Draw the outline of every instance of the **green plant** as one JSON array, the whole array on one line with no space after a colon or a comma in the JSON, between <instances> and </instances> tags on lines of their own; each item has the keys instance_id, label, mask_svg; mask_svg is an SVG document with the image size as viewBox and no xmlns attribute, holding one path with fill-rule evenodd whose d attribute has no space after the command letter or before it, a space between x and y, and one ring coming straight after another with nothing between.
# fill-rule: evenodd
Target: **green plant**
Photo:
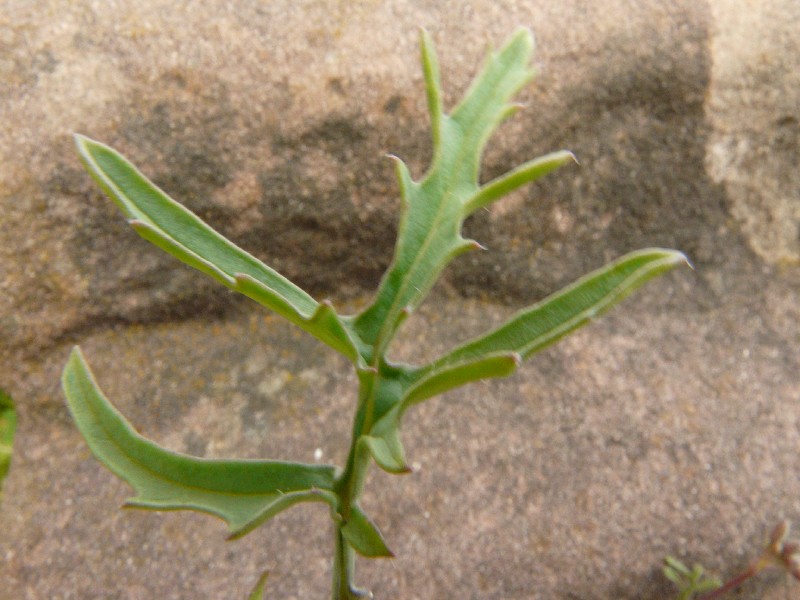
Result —
<instances>
[{"instance_id":1,"label":"green plant","mask_svg":"<svg viewBox=\"0 0 800 600\"><path fill-rule=\"evenodd\" d=\"M663 570L664 575L679 587L679 594L677 600L692 600L696 595L719 588L722 584L720 580L716 578L706 576L704 568L700 565L696 563L691 570L682 562L675 557L669 556L665 558Z\"/></svg>"},{"instance_id":2,"label":"green plant","mask_svg":"<svg viewBox=\"0 0 800 600\"><path fill-rule=\"evenodd\" d=\"M679 590L678 600L714 600L738 588L743 584L768 569L780 569L796 580L800 582L800 543L787 539L791 530L789 521L782 521L771 532L758 558L749 565L747 569L723 583L718 578L705 578L702 566L697 565L690 571L686 565L673 557L666 557L663 569L664 575L678 586Z\"/></svg>"},{"instance_id":3,"label":"green plant","mask_svg":"<svg viewBox=\"0 0 800 600\"><path fill-rule=\"evenodd\" d=\"M533 160L482 185L478 181L481 153L492 131L519 108L509 100L534 75L529 65L533 47L532 35L521 29L499 51L493 52L461 102L449 115L443 111L438 63L428 34L422 32L421 47L433 142L433 163L423 178L416 182L399 158L395 164L404 207L393 259L371 303L356 315L340 316L329 302L319 302L290 281L215 232L198 217L168 197L115 150L85 137L75 136L79 153L90 174L119 206L137 233L177 258L274 311L351 360L359 382L349 453L344 468L273 461L209 460L173 453L140 436L101 393L78 347L73 350L63 373L63 387L75 421L96 457L137 491L127 506L151 509L190 509L214 514L227 522L233 539L243 536L284 509L301 502L322 502L329 508L334 530L333 599L349 599L369 595L354 586L355 552L366 557L392 557L384 538L358 503L371 461L392 474L411 471L398 432L404 413L419 402L473 381L509 375L528 357L599 315L647 280L687 261L680 252L654 248L632 252L593 272L552 296L517 313L496 329L463 344L426 365L389 363L386 352L399 328L423 300L446 265L457 256L481 245L460 235L466 216L573 159L572 153L560 151Z\"/></svg>"}]
</instances>

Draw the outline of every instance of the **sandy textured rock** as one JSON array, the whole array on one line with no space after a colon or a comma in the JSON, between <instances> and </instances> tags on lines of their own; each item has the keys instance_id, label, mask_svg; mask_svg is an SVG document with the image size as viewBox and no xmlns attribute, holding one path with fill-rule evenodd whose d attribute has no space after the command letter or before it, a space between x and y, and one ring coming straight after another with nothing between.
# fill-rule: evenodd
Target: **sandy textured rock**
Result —
<instances>
[{"instance_id":1,"label":"sandy textured rock","mask_svg":"<svg viewBox=\"0 0 800 600\"><path fill-rule=\"evenodd\" d=\"M359 578L382 598L519 598L654 599L675 597L657 569L667 552L727 573L744 567L775 520L798 515L797 448L800 441L797 342L800 331L796 300L800 282L751 274L759 293L737 294L706 310L690 300L699 291L694 274L684 272L660 281L608 317L534 359L509 380L469 387L412 411L403 432L410 458L421 470L409 477L391 477L373 469L365 502L399 558L393 561L361 561ZM208 516L118 510L131 491L94 461L59 403L56 381L68 348L59 348L23 377L41 396L28 400L2 514L3 598L240 598L264 567L271 571L269 598L324 598L328 584L328 518L325 509L311 506L291 510L239 542L226 543L223 523ZM205 456L264 456L311 461L319 448L324 460L342 463L356 383L338 356L273 317L246 312L217 323L192 322L106 331L82 338L82 346L106 392L141 430L173 449ZM398 358L413 356L421 345L429 357L507 314L510 308L440 296L408 324L396 351ZM741 598L768 598L764 587L750 586ZM780 599L783 589L774 577L768 579ZM766 317L753 310L759 303L771 308Z\"/></svg>"},{"instance_id":2,"label":"sandy textured rock","mask_svg":"<svg viewBox=\"0 0 800 600\"><path fill-rule=\"evenodd\" d=\"M677 247L689 255L697 268L655 282L606 319L548 351L509 380L465 389L413 412L403 435L420 473L401 479L373 471L366 502L399 557L392 563L363 561L360 579L382 598L657 599L674 597L657 569L665 553L675 554L728 574L747 564L767 530L782 516L800 522L800 284L798 148L797 2L674 2L331 2L119 2L3 0L0 17L0 158L0 386L12 393L20 409L18 447L0 510L0 598L242 598L263 568L271 569L270 598L325 598L328 574L328 517L314 506L294 509L240 542L226 544L222 524L208 516L117 511L129 490L93 461L66 413L58 380L70 344L80 342L106 391L139 428L170 447L204 456L257 456L342 462L356 381L334 354L141 241L82 171L68 135L76 130L118 147L163 187L233 239L321 298L352 308L365 301L390 258L399 205L388 152L400 155L419 176L431 155L415 28L427 26L438 45L448 106L462 94L489 43L498 44L520 24L536 31L540 76L520 97L530 107L505 124L486 152L484 179L546 151L569 147L581 162L471 218L466 231L491 249L460 258L397 345L398 358L430 355L628 249L649 245ZM767 578L738 597L782 598L781 579Z\"/></svg>"},{"instance_id":3,"label":"sandy textured rock","mask_svg":"<svg viewBox=\"0 0 800 600\"><path fill-rule=\"evenodd\" d=\"M400 155L420 175L429 159L429 137L417 48L417 25L428 26L439 45L448 105L461 95L488 44L498 43L520 24L536 30L542 76L520 96L531 107L505 126L487 153L484 176L488 178L538 154L564 147L574 150L584 166L567 169L472 220L467 231L497 253L467 257L448 271L448 282L469 296L486 291L497 299L518 300L541 295L604 259L644 243L680 247L701 267L736 261L740 234L722 187L704 169L711 128L704 104L712 77L712 21L709 7L684 1L670 6L619 0L586 10L583 4L507 3L496 5L445 3L423 8L418 3L235 3L208 3L205 10L190 11L172 2L71 5L7 1L2 108L7 121L18 125L0 132L0 171L4 217L0 332L7 346L32 350L88 328L120 323L162 321L224 312L230 301L226 295L131 235L113 206L100 195L79 166L68 134L76 130L118 147L163 187L231 237L316 294L351 295L373 287L388 262L397 218L396 184L387 151Z\"/></svg>"},{"instance_id":4,"label":"sandy textured rock","mask_svg":"<svg viewBox=\"0 0 800 600\"><path fill-rule=\"evenodd\" d=\"M800 73L796 67L800 48L797 32L800 25L800 3L769 0L744 8L737 1L723 0L714 2L715 28L711 46L714 66L708 101L708 114L714 130L709 140L707 163L712 177L723 184L731 203L731 213L737 219L753 250L768 262L797 264L800 259L800 125Z\"/></svg>"}]
</instances>

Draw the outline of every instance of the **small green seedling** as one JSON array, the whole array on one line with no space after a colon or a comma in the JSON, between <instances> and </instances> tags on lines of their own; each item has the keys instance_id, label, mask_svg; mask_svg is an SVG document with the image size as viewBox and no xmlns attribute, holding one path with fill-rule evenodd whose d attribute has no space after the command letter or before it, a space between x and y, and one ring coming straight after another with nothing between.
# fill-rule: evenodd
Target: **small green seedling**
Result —
<instances>
[{"instance_id":1,"label":"small green seedling","mask_svg":"<svg viewBox=\"0 0 800 600\"><path fill-rule=\"evenodd\" d=\"M127 506L159 510L185 509L208 512L227 521L231 540L243 536L283 510L302 502L319 502L328 506L334 528L333 598L338 600L369 596L354 585L355 555L386 558L393 555L374 522L363 512L359 499L371 461L389 473L402 474L411 471L398 431L407 409L439 394L474 381L511 375L523 360L598 316L646 281L687 261L681 253L663 248L634 251L589 274L564 289L512 316L498 327L459 346L427 364L398 364L387 360L388 349L403 322L418 308L447 264L462 253L482 248L476 241L461 237L462 224L470 214L574 159L570 152L560 151L532 160L482 185L478 180L482 151L493 130L520 107L510 100L531 78L532 34L520 29L499 51L493 52L461 102L448 114L443 111L437 58L428 33L422 32L421 48L433 143L433 163L421 180L414 180L402 160L395 159L402 202L402 214L394 256L371 303L355 315L340 315L328 301L320 302L253 256L234 245L154 185L117 151L83 136L76 136L78 151L89 173L121 209L137 234L191 266L289 320L346 357L353 365L359 383L349 453L344 467L275 461L208 460L171 452L139 435L102 394L79 348L74 349L63 372L63 385L74 420L96 457L137 491Z\"/></svg>"},{"instance_id":2,"label":"small green seedling","mask_svg":"<svg viewBox=\"0 0 800 600\"><path fill-rule=\"evenodd\" d=\"M704 569L701 565L695 564L691 570L682 562L673 556L668 556L665 560L663 571L664 575L678 587L680 591L677 600L693 600L697 594L701 594L721 587L722 583L718 578L706 576Z\"/></svg>"},{"instance_id":3,"label":"small green seedling","mask_svg":"<svg viewBox=\"0 0 800 600\"><path fill-rule=\"evenodd\" d=\"M691 571L684 563L673 557L666 557L663 569L664 575L678 586L680 592L677 600L716 600L737 589L766 570L779 569L795 580L800 582L800 545L797 541L788 539L791 527L789 521L784 520L773 528L758 558L749 565L747 569L724 582L716 578L705 577L703 566L695 565Z\"/></svg>"}]
</instances>

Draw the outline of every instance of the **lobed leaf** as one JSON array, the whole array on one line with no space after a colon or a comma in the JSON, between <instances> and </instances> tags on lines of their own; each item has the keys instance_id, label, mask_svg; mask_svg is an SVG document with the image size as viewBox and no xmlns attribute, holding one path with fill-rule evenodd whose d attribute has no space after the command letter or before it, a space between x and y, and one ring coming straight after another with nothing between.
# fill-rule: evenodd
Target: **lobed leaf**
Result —
<instances>
[{"instance_id":1,"label":"lobed leaf","mask_svg":"<svg viewBox=\"0 0 800 600\"><path fill-rule=\"evenodd\" d=\"M300 501L321 501L332 503L333 497L334 467L326 465L309 465L277 461L227 460L202 459L170 451L141 436L110 403L101 392L78 347L71 353L63 374L62 383L70 410L78 427L96 458L136 490L137 495L126 502L126 506L146 509L165 510L187 509L205 512L219 517L226 521L234 537L239 537L278 512Z\"/></svg>"},{"instance_id":2,"label":"lobed leaf","mask_svg":"<svg viewBox=\"0 0 800 600\"><path fill-rule=\"evenodd\" d=\"M347 327L330 306L321 305L302 289L212 229L196 215L175 201L149 180L124 157L110 147L81 135L75 135L75 141L83 163L96 181L117 204L140 236L189 265L212 277L228 287L250 297L318 338L355 362L359 356L356 345Z\"/></svg>"},{"instance_id":3,"label":"lobed leaf","mask_svg":"<svg viewBox=\"0 0 800 600\"><path fill-rule=\"evenodd\" d=\"M3 482L9 471L12 457L13 445L17 421L17 417L13 401L10 396L2 390L0 390L0 502L2 499L2 488Z\"/></svg>"},{"instance_id":4,"label":"lobed leaf","mask_svg":"<svg viewBox=\"0 0 800 600\"><path fill-rule=\"evenodd\" d=\"M373 359L385 350L404 318L420 304L448 262L465 251L481 247L476 242L462 238L461 231L463 221L471 212L564 163L572 155L562 152L530 162L481 188L478 179L481 155L490 134L516 107L508 101L533 75L529 63L533 48L533 38L529 30L519 30L500 51L492 53L460 104L448 115L442 111L438 63L427 33L422 34L422 56L433 136L434 153L431 168L420 182L414 181L405 165L398 158L397 173L404 205L393 260L382 280L374 301L353 319L353 326L359 337L374 348Z\"/></svg>"}]
</instances>

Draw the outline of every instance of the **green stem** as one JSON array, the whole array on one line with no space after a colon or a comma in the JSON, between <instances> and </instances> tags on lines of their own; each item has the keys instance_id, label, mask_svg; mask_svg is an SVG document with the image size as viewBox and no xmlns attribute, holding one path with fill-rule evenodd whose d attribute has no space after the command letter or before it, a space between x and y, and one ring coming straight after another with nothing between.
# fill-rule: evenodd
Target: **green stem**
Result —
<instances>
[{"instance_id":1,"label":"green stem","mask_svg":"<svg viewBox=\"0 0 800 600\"><path fill-rule=\"evenodd\" d=\"M762 557L756 562L750 565L748 569L729 580L719 587L709 592L698 597L697 600L714 600L741 586L743 583L759 574L770 562Z\"/></svg>"},{"instance_id":2,"label":"green stem","mask_svg":"<svg viewBox=\"0 0 800 600\"><path fill-rule=\"evenodd\" d=\"M355 573L355 551L342 534L339 524L335 522L334 540L335 544L332 574L333 583L332 600L355 600L361 598L372 598L369 592L357 588L354 581ZM340 501L339 510L342 518L345 522L350 516L351 508L358 499L369 464L369 456L356 451L354 442L351 457L344 472L337 482L336 488Z\"/></svg>"},{"instance_id":3,"label":"green stem","mask_svg":"<svg viewBox=\"0 0 800 600\"><path fill-rule=\"evenodd\" d=\"M370 455L359 448L358 441L363 432L363 421L359 426L362 405L356 413L350 448L347 461L344 469L335 482L334 489L339 499L339 505L338 510L341 517L345 522L350 518L352 507L357 501L363 488L370 462ZM332 596L333 600L352 600L372 597L370 593L357 588L354 581L355 571L355 551L348 541L344 537L338 523L334 523L335 528L334 535L335 546L332 576L333 582Z\"/></svg>"},{"instance_id":4,"label":"green stem","mask_svg":"<svg viewBox=\"0 0 800 600\"><path fill-rule=\"evenodd\" d=\"M334 534L335 540L335 549L333 569L333 579L332 600L352 600L361 596L354 589L353 583L355 568L355 554L353 549L344 537L337 526Z\"/></svg>"}]
</instances>

